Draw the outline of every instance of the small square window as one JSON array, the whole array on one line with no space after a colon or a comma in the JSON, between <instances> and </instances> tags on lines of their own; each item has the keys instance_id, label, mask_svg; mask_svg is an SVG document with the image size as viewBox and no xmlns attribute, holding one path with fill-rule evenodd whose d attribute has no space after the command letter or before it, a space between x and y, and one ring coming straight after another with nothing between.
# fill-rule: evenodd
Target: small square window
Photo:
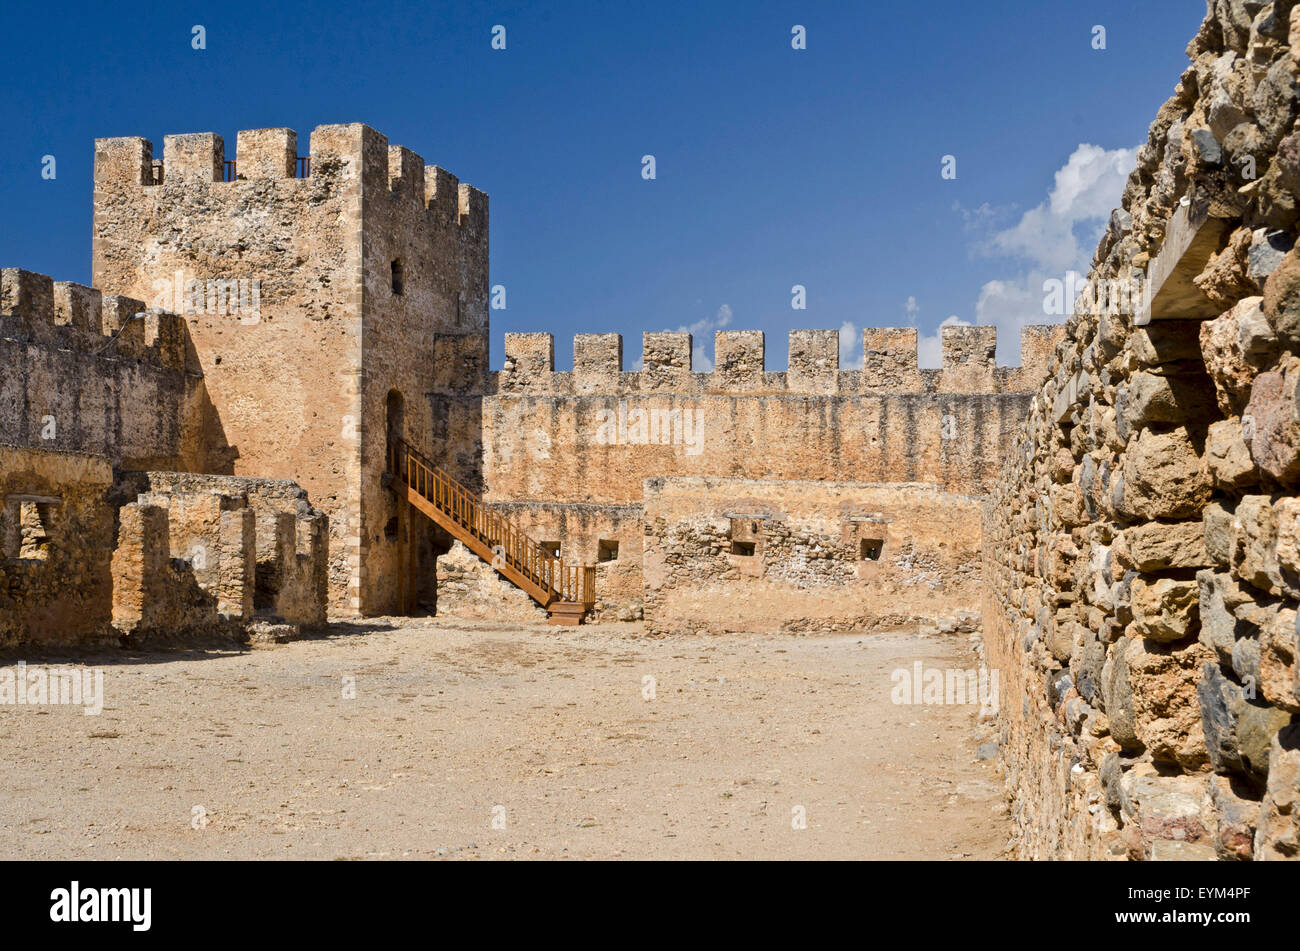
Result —
<instances>
[{"instance_id":1,"label":"small square window","mask_svg":"<svg viewBox=\"0 0 1300 951\"><path fill-rule=\"evenodd\" d=\"M731 546L731 554L740 556L751 557L755 555L756 548L755 543L751 542L737 541L732 541Z\"/></svg>"},{"instance_id":2,"label":"small square window","mask_svg":"<svg viewBox=\"0 0 1300 951\"><path fill-rule=\"evenodd\" d=\"M598 540L598 553L597 558L598 562L610 562L618 560L619 544L617 540Z\"/></svg>"},{"instance_id":3,"label":"small square window","mask_svg":"<svg viewBox=\"0 0 1300 951\"><path fill-rule=\"evenodd\" d=\"M540 541L537 546L547 553L550 557L559 558L560 554L561 545L559 541Z\"/></svg>"},{"instance_id":4,"label":"small square window","mask_svg":"<svg viewBox=\"0 0 1300 951\"><path fill-rule=\"evenodd\" d=\"M881 555L883 547L883 540L877 539L861 539L860 544L860 560L867 560L874 561L879 559Z\"/></svg>"},{"instance_id":5,"label":"small square window","mask_svg":"<svg viewBox=\"0 0 1300 951\"><path fill-rule=\"evenodd\" d=\"M404 291L403 269L402 262L398 259L394 259L391 264L391 286L393 295L402 295Z\"/></svg>"}]
</instances>

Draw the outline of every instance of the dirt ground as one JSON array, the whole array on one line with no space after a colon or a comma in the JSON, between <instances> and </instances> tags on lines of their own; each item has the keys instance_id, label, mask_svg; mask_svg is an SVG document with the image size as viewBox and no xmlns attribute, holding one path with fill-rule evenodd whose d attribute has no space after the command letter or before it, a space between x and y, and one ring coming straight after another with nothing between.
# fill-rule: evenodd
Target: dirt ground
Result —
<instances>
[{"instance_id":1,"label":"dirt ground","mask_svg":"<svg viewBox=\"0 0 1300 951\"><path fill-rule=\"evenodd\" d=\"M994 762L977 760L977 706L893 704L891 672L920 660L927 667L975 667L965 637L909 634L646 638L637 624L563 628L412 619L372 619L334 625L322 636L257 651L189 650L103 654L81 661L104 669L104 712L94 717L68 706L0 706L0 854L16 859L269 858L316 859L493 858L999 859L1010 830ZM60 663L59 657L0 658L0 665Z\"/></svg>"}]
</instances>

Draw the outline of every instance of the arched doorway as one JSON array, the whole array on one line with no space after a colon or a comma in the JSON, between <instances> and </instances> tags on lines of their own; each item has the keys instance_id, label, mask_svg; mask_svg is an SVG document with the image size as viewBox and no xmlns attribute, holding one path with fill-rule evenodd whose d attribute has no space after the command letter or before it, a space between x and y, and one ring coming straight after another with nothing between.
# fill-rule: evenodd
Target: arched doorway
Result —
<instances>
[{"instance_id":1,"label":"arched doorway","mask_svg":"<svg viewBox=\"0 0 1300 951\"><path fill-rule=\"evenodd\" d=\"M405 426L405 401L400 391L392 388L386 396L386 458L391 472L395 458L395 452L399 442L406 439Z\"/></svg>"}]
</instances>

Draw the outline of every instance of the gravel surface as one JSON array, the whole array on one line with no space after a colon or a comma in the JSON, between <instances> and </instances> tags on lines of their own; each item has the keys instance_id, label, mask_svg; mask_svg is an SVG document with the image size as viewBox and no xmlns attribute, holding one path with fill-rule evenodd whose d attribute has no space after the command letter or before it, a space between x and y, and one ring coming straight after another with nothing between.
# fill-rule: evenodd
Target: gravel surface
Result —
<instances>
[{"instance_id":1,"label":"gravel surface","mask_svg":"<svg viewBox=\"0 0 1300 951\"><path fill-rule=\"evenodd\" d=\"M898 668L976 666L963 638L906 633L799 637L787 635L647 638L631 623L566 628L383 618L333 624L325 635L260 651L184 650L101 654L78 662L104 668L104 710L97 717L68 706L0 706L0 757L7 780L0 789L0 852L10 858L113 859L170 858L293 859L514 858L999 859L1010 832L995 760L977 760L976 749L994 735L971 705L895 705L891 673ZM59 657L0 658L1 665L62 663Z\"/></svg>"}]
</instances>

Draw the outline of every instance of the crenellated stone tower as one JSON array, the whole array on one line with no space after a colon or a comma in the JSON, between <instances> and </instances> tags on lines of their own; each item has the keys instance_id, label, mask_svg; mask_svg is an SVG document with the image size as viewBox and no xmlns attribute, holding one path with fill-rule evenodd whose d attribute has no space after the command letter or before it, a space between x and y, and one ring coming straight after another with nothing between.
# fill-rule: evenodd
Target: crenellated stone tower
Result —
<instances>
[{"instance_id":1,"label":"crenellated stone tower","mask_svg":"<svg viewBox=\"0 0 1300 951\"><path fill-rule=\"evenodd\" d=\"M161 162L148 139L133 137L96 140L92 275L96 287L183 315L209 400L200 447L203 472L295 478L331 519L330 597L332 614L395 614L411 597L397 585L399 559L429 543L426 526L407 526L406 514L383 485L388 443L393 436L405 437L463 482L480 484L481 400L486 378L488 343L488 197L362 123L320 126L311 133L309 155L300 157L293 129L239 131L235 156L227 161L223 137L210 133L165 136Z\"/></svg>"}]
</instances>

